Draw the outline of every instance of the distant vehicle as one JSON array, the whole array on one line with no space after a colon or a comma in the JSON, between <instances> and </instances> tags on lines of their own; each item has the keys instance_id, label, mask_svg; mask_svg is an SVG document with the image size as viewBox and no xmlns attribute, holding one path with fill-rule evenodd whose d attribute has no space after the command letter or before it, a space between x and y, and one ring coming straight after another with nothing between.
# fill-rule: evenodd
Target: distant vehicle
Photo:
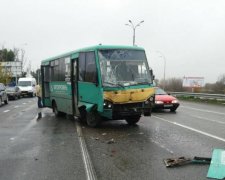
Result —
<instances>
[{"instance_id":1,"label":"distant vehicle","mask_svg":"<svg viewBox=\"0 0 225 180\"><path fill-rule=\"evenodd\" d=\"M14 100L22 98L21 97L21 89L20 91L19 87L15 86L13 87L6 87L6 92L8 96L9 99L14 99Z\"/></svg>"},{"instance_id":2,"label":"distant vehicle","mask_svg":"<svg viewBox=\"0 0 225 180\"><path fill-rule=\"evenodd\" d=\"M27 95L31 97L35 96L36 94L35 85L36 87L36 82L35 78L29 77L25 77L27 78L19 78L18 83L18 87L20 88L22 96L26 96Z\"/></svg>"},{"instance_id":3,"label":"distant vehicle","mask_svg":"<svg viewBox=\"0 0 225 180\"><path fill-rule=\"evenodd\" d=\"M155 87L155 102L154 107L155 111L157 109L170 109L171 112L175 112L179 105L179 101L174 97L168 94L163 90L157 87L156 89Z\"/></svg>"},{"instance_id":4,"label":"distant vehicle","mask_svg":"<svg viewBox=\"0 0 225 180\"><path fill-rule=\"evenodd\" d=\"M3 101L5 104L8 104L8 97L6 92L6 88L4 84L2 83L0 83L0 105L1 107Z\"/></svg>"}]
</instances>

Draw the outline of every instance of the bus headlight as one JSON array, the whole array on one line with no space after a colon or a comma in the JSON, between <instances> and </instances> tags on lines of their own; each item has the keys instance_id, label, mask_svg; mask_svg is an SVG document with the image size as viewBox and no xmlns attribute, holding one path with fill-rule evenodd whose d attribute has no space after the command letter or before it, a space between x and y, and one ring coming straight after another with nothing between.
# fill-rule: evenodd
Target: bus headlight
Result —
<instances>
[{"instance_id":1,"label":"bus headlight","mask_svg":"<svg viewBox=\"0 0 225 180\"><path fill-rule=\"evenodd\" d=\"M105 109L111 109L112 107L112 103L106 100L104 100L104 104L103 104Z\"/></svg>"},{"instance_id":2,"label":"bus headlight","mask_svg":"<svg viewBox=\"0 0 225 180\"><path fill-rule=\"evenodd\" d=\"M146 106L148 104L149 104L154 101L154 97L151 96L150 98L145 101Z\"/></svg>"}]
</instances>

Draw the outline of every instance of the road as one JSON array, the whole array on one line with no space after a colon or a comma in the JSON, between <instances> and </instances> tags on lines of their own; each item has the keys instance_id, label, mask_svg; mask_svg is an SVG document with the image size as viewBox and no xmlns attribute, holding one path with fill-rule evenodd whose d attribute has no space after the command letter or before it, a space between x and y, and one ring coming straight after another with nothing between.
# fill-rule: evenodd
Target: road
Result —
<instances>
[{"instance_id":1,"label":"road","mask_svg":"<svg viewBox=\"0 0 225 180\"><path fill-rule=\"evenodd\" d=\"M127 179L176 180L180 179L205 180L209 165L190 165L174 168L166 168L162 159L183 156L187 157L200 156L211 157L214 148L220 148L224 149L225 141L225 114L224 107L220 106L201 104L182 101L176 113L165 111L154 112L151 117L142 117L137 126L128 126L125 121L114 121L104 122L101 127L95 129L82 125L80 126L78 122L66 117L55 118L51 110L47 108L41 109L43 117L37 121L37 115L39 111L36 102L37 98L26 98L15 101L10 101L8 105L3 105L0 110L0 179L8 180L21 179L87 179L89 170L85 156L84 149L81 142L84 141L90 161L90 165L94 171L94 177L101 180L110 179L122 180ZM78 133L79 127L82 133Z\"/></svg>"}]
</instances>

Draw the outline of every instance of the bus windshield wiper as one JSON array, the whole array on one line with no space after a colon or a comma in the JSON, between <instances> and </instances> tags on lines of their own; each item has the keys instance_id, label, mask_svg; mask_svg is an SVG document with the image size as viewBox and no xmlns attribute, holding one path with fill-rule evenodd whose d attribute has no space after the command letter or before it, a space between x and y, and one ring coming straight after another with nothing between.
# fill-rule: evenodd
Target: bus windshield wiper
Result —
<instances>
[{"instance_id":1,"label":"bus windshield wiper","mask_svg":"<svg viewBox=\"0 0 225 180\"><path fill-rule=\"evenodd\" d=\"M142 85L149 84L151 83L149 82L137 82L137 85L141 85L144 84Z\"/></svg>"},{"instance_id":2,"label":"bus windshield wiper","mask_svg":"<svg viewBox=\"0 0 225 180\"><path fill-rule=\"evenodd\" d=\"M107 82L103 82L104 85L104 83L116 86L119 86L124 88L124 86L118 83Z\"/></svg>"}]
</instances>

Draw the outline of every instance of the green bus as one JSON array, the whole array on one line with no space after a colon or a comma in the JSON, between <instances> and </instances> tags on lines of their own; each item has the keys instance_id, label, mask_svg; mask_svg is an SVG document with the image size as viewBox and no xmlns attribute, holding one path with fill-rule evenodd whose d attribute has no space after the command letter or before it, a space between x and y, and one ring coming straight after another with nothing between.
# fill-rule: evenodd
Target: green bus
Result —
<instances>
[{"instance_id":1,"label":"green bus","mask_svg":"<svg viewBox=\"0 0 225 180\"><path fill-rule=\"evenodd\" d=\"M152 105L154 101L153 73L149 67L144 49L140 47L130 46L122 46L96 45L98 46L89 47L77 50L44 60L41 62L42 84L42 90L43 106L52 108L56 116L63 114L66 114L78 117L90 126L95 127L99 125L102 120L126 120L128 124L136 124L139 120L142 114L149 117L151 114Z\"/></svg>"}]
</instances>

